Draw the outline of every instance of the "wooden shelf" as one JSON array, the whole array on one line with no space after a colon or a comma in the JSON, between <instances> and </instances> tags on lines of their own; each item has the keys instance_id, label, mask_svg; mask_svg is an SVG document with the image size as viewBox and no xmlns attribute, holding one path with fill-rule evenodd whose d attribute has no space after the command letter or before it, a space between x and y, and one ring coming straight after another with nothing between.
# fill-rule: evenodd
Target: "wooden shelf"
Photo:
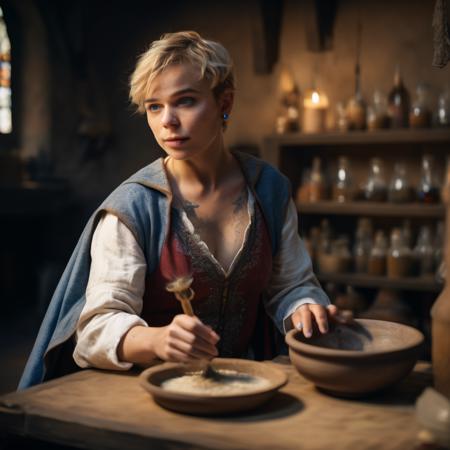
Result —
<instances>
[{"instance_id":1,"label":"wooden shelf","mask_svg":"<svg viewBox=\"0 0 450 450\"><path fill-rule=\"evenodd\" d=\"M349 285L357 287L380 288L386 288L402 290L435 292L438 293L443 289L443 284L439 283L432 277L426 278L412 277L395 279L391 278L367 275L366 274L344 273L340 274L332 273L328 274L322 273L318 273L317 276L320 282L325 283L330 282L340 284Z\"/></svg>"},{"instance_id":2,"label":"wooden shelf","mask_svg":"<svg viewBox=\"0 0 450 450\"><path fill-rule=\"evenodd\" d=\"M383 143L387 144L432 143L448 143L450 140L450 129L425 129L419 130L405 129L399 130L354 131L344 132L327 132L315 134L293 133L280 135L274 134L266 137L266 141L270 146L270 143L274 143L279 146L294 146L299 145L306 146L323 146L330 145L335 146L340 145L363 144L379 144Z\"/></svg>"},{"instance_id":3,"label":"wooden shelf","mask_svg":"<svg viewBox=\"0 0 450 450\"><path fill-rule=\"evenodd\" d=\"M323 201L315 203L297 203L297 209L300 214L315 214L320 215L324 214L335 215L354 215L396 217L412 217L435 218L440 218L444 219L445 215L445 207L441 204L431 205L415 203L395 204L384 202L364 202L366 201L341 203L330 201Z\"/></svg>"}]
</instances>

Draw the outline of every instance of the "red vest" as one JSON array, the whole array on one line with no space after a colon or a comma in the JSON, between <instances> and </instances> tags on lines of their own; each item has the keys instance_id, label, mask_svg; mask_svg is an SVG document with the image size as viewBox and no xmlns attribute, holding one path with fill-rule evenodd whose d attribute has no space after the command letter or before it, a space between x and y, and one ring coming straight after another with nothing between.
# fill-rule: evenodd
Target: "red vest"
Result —
<instances>
[{"instance_id":1,"label":"red vest","mask_svg":"<svg viewBox=\"0 0 450 450\"><path fill-rule=\"evenodd\" d=\"M173 208L171 212L171 226L162 250L159 266L146 280L142 317L151 326L163 326L169 324L175 315L182 314L181 306L172 293L166 292L165 285L178 276L192 275L195 295L192 305L195 314L206 324L212 327L221 338L218 344L219 355L223 357L248 357L248 351L251 346L255 359L271 358L274 354L273 341L273 329L269 329L269 322L262 303L263 293L269 282L272 271L272 260L270 240L264 220L256 202L255 210L244 245L230 272L226 274L206 249L197 242L195 238L187 229L181 218L179 210Z\"/></svg>"}]
</instances>

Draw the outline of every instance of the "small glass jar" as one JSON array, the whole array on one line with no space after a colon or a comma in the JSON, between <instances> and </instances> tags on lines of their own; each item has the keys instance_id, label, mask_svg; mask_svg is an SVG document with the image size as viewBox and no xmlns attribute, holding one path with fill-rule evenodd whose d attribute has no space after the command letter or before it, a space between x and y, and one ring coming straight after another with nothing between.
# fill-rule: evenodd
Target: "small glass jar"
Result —
<instances>
[{"instance_id":1,"label":"small glass jar","mask_svg":"<svg viewBox=\"0 0 450 450\"><path fill-rule=\"evenodd\" d=\"M353 249L354 267L355 272L360 273L368 273L368 263L370 252L372 245L372 223L370 219L364 218L360 218L358 222L355 238L355 241Z\"/></svg>"},{"instance_id":2,"label":"small glass jar","mask_svg":"<svg viewBox=\"0 0 450 450\"><path fill-rule=\"evenodd\" d=\"M316 268L317 262L317 256L320 248L321 236L321 232L320 228L316 226L317 227L312 227L309 234L309 240L310 246L309 251L312 261L313 267Z\"/></svg>"},{"instance_id":3,"label":"small glass jar","mask_svg":"<svg viewBox=\"0 0 450 450\"><path fill-rule=\"evenodd\" d=\"M431 231L428 226L422 226L420 230L418 238L417 243L413 251L413 253L418 276L422 276L433 275L435 267L435 249L433 245Z\"/></svg>"},{"instance_id":4,"label":"small glass jar","mask_svg":"<svg viewBox=\"0 0 450 450\"><path fill-rule=\"evenodd\" d=\"M309 184L309 202L313 203L321 201L326 198L326 189L325 178L321 166L321 162L320 158L316 157L313 160Z\"/></svg>"},{"instance_id":5,"label":"small glass jar","mask_svg":"<svg viewBox=\"0 0 450 450\"><path fill-rule=\"evenodd\" d=\"M328 219L322 219L320 224L320 228L318 244L317 249L318 253L329 253L331 250L331 243L332 235L333 231L332 230Z\"/></svg>"},{"instance_id":6,"label":"small glass jar","mask_svg":"<svg viewBox=\"0 0 450 450\"><path fill-rule=\"evenodd\" d=\"M368 178L364 186L364 199L370 201L385 201L387 197L387 185L385 177L384 168L381 159L377 158L372 158L370 162L370 166Z\"/></svg>"},{"instance_id":7,"label":"small glass jar","mask_svg":"<svg viewBox=\"0 0 450 450\"><path fill-rule=\"evenodd\" d=\"M352 259L351 254L349 248L349 242L347 236L342 236L331 242L330 253L328 254L322 254L320 257L320 261L319 265L321 269L321 272L332 273L344 273L349 271Z\"/></svg>"},{"instance_id":8,"label":"small glass jar","mask_svg":"<svg viewBox=\"0 0 450 450\"><path fill-rule=\"evenodd\" d=\"M438 100L437 121L437 126L442 127L450 127L450 89L447 87L439 96Z\"/></svg>"},{"instance_id":9,"label":"small glass jar","mask_svg":"<svg viewBox=\"0 0 450 450\"><path fill-rule=\"evenodd\" d=\"M387 259L387 274L389 278L407 277L411 275L413 259L411 250L405 243L403 234L400 228L394 228L391 233L391 241Z\"/></svg>"},{"instance_id":10,"label":"small glass jar","mask_svg":"<svg viewBox=\"0 0 450 450\"><path fill-rule=\"evenodd\" d=\"M409 122L411 128L427 128L431 127L432 121L432 112L429 99L430 95L428 86L424 84L418 84L416 91L416 97L412 105L409 115Z\"/></svg>"},{"instance_id":11,"label":"small glass jar","mask_svg":"<svg viewBox=\"0 0 450 450\"><path fill-rule=\"evenodd\" d=\"M387 239L383 231L379 230L375 235L374 244L370 252L369 258L368 271L369 274L375 276L384 276L386 272L386 260L387 256L388 244Z\"/></svg>"},{"instance_id":12,"label":"small glass jar","mask_svg":"<svg viewBox=\"0 0 450 450\"><path fill-rule=\"evenodd\" d=\"M417 190L418 196L419 201L423 203L428 204L438 203L440 200L440 196L441 184L437 178L436 173L436 169L434 166L434 160L432 155L426 155L428 154L422 156L422 163L420 180L419 185Z\"/></svg>"},{"instance_id":13,"label":"small glass jar","mask_svg":"<svg viewBox=\"0 0 450 450\"><path fill-rule=\"evenodd\" d=\"M405 219L402 224L402 225L401 229L405 245L411 248L413 244L413 233L412 229L411 222L409 219Z\"/></svg>"},{"instance_id":14,"label":"small glass jar","mask_svg":"<svg viewBox=\"0 0 450 450\"><path fill-rule=\"evenodd\" d=\"M343 132L348 131L348 125L347 114L345 106L343 102L338 102L336 105L336 109L335 126L337 131L339 131Z\"/></svg>"},{"instance_id":15,"label":"small glass jar","mask_svg":"<svg viewBox=\"0 0 450 450\"><path fill-rule=\"evenodd\" d=\"M413 196L413 190L410 184L406 174L406 168L405 164L401 163L396 163L394 166L394 172L389 185L388 196L388 201L395 203L402 203L411 201Z\"/></svg>"},{"instance_id":16,"label":"small glass jar","mask_svg":"<svg viewBox=\"0 0 450 450\"><path fill-rule=\"evenodd\" d=\"M375 91L373 95L373 100L372 104L368 107L367 112L367 126L368 130L375 130L389 128L390 119L389 121L387 102L387 97L380 91Z\"/></svg>"},{"instance_id":17,"label":"small glass jar","mask_svg":"<svg viewBox=\"0 0 450 450\"><path fill-rule=\"evenodd\" d=\"M351 201L353 199L352 184L352 178L350 172L350 164L348 158L344 157L339 157L337 171L335 179L332 190L332 199L340 203Z\"/></svg>"},{"instance_id":18,"label":"small glass jar","mask_svg":"<svg viewBox=\"0 0 450 450\"><path fill-rule=\"evenodd\" d=\"M364 130L366 127L366 104L360 93L356 95L349 100L347 106L346 111L346 115L348 123L348 129L353 130Z\"/></svg>"}]
</instances>

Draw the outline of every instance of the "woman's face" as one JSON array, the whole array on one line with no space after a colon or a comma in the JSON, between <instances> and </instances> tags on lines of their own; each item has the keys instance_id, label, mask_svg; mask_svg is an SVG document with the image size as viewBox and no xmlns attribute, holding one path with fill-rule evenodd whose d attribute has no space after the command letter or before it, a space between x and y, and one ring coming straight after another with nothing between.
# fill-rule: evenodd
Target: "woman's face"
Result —
<instances>
[{"instance_id":1,"label":"woman's face","mask_svg":"<svg viewBox=\"0 0 450 450\"><path fill-rule=\"evenodd\" d=\"M154 79L146 96L145 106L148 123L158 143L168 155L176 159L183 160L198 156L209 151L220 150L222 145L222 117L224 112L230 113L232 98L232 93L226 93L219 99L215 98L208 81L200 78L200 70L188 64L176 64L168 67Z\"/></svg>"}]
</instances>

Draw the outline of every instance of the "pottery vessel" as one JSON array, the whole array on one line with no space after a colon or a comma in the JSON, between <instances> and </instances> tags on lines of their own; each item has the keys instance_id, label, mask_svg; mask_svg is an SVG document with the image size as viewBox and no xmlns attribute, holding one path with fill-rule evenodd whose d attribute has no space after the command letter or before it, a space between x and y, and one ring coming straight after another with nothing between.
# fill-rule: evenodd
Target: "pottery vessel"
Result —
<instances>
[{"instance_id":1,"label":"pottery vessel","mask_svg":"<svg viewBox=\"0 0 450 450\"><path fill-rule=\"evenodd\" d=\"M185 375L198 369L198 364L166 363L149 368L142 372L140 376L140 385L152 395L155 402L167 409L183 413L198 415L221 415L254 409L273 397L279 389L287 383L287 376L284 371L272 364L241 359L223 358L215 358L212 363L214 370L219 370L223 369L236 371L240 373L264 378L269 381L269 385L263 388L252 388L239 394L210 395L174 392L161 387L162 383L169 379Z\"/></svg>"},{"instance_id":2,"label":"pottery vessel","mask_svg":"<svg viewBox=\"0 0 450 450\"><path fill-rule=\"evenodd\" d=\"M401 324L386 321L363 319L355 319L355 323L351 325L332 325L330 331L326 334L315 333L312 338L306 339L299 330L291 330L286 337L291 361L301 375L312 382L320 389L333 395L345 397L354 397L363 396L387 387L397 382L408 374L413 368L421 353L424 339L422 333L414 328Z\"/></svg>"}]
</instances>

